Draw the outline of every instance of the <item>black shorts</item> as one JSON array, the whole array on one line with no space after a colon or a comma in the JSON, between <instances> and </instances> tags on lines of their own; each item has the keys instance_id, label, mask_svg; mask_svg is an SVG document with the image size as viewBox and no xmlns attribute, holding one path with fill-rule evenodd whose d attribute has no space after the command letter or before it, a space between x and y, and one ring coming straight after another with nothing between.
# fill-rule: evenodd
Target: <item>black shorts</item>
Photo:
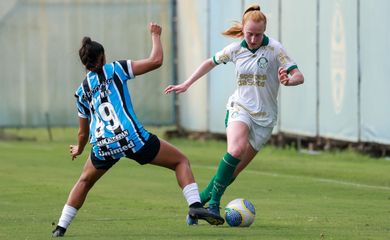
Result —
<instances>
[{"instance_id":1,"label":"black shorts","mask_svg":"<svg viewBox=\"0 0 390 240\"><path fill-rule=\"evenodd\" d=\"M147 164L154 160L160 149L160 141L157 136L151 133L149 138L145 144L140 150L135 153L131 152L131 150L129 150L126 154L126 158L128 158L134 160L140 164L142 165ZM92 150L91 151L91 159L92 163L96 169L105 169L107 170L120 160L120 158L116 159L109 157L107 157L103 160L101 160L95 156Z\"/></svg>"}]
</instances>

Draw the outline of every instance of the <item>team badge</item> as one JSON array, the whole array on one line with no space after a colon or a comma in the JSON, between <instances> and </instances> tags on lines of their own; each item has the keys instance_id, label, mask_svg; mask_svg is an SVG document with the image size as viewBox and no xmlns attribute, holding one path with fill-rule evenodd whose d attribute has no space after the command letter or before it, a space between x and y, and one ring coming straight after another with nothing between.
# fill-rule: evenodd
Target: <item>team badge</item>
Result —
<instances>
[{"instance_id":1,"label":"team badge","mask_svg":"<svg viewBox=\"0 0 390 240\"><path fill-rule=\"evenodd\" d=\"M257 64L260 68L265 69L266 69L268 65L268 61L267 58L266 58L262 56L262 57L259 58L257 62Z\"/></svg>"},{"instance_id":2,"label":"team badge","mask_svg":"<svg viewBox=\"0 0 390 240\"><path fill-rule=\"evenodd\" d=\"M231 118L237 118L239 114L239 113L236 109L233 113L232 111Z\"/></svg>"}]
</instances>

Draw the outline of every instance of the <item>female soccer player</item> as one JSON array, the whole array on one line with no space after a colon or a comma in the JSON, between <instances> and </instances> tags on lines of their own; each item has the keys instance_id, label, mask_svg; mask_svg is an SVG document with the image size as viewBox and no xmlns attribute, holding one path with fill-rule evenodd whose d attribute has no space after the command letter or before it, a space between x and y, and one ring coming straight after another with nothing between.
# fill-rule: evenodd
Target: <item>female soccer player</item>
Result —
<instances>
[{"instance_id":1,"label":"female soccer player","mask_svg":"<svg viewBox=\"0 0 390 240\"><path fill-rule=\"evenodd\" d=\"M189 215L196 219L203 219L213 225L223 224L224 220L220 216L213 213L204 208L201 203L197 184L195 183L191 168L188 160L178 149L144 129L134 112L126 82L130 79L160 67L163 61L163 52L160 37L162 27L152 22L149 27L152 39L152 48L149 58L136 61L117 61L106 64L103 46L97 42L93 41L88 37L84 37L79 53L81 61L88 71L86 77L76 92L79 121L78 144L70 146L70 153L72 160L82 153L89 138L92 145L92 149L79 179L74 186L70 193L57 226L52 233L54 237L63 236L70 223L83 204L89 191L98 179L122 157L126 157L134 160L141 164L151 164L168 168L175 171L178 183L181 188L189 206Z\"/></svg>"},{"instance_id":2,"label":"female soccer player","mask_svg":"<svg viewBox=\"0 0 390 240\"><path fill-rule=\"evenodd\" d=\"M304 78L294 61L289 57L280 43L264 34L267 22L266 16L260 10L260 5L253 5L245 10L241 23L237 23L225 31L224 35L236 38L244 38L239 42L232 43L217 53L211 58L204 61L186 81L178 85L170 85L165 89L165 93L183 93L195 82L210 71L217 65L222 63L233 62L235 66L235 76L237 84L237 89L230 97L227 104L226 126L227 142L227 152L220 162L216 174L205 189L200 193L202 205L209 201L209 210L219 215L219 207L221 198L226 188L251 161L270 137L277 120L277 97L280 83L286 86L294 86L304 83ZM187 218L187 224L197 223L196 219Z\"/></svg>"}]
</instances>

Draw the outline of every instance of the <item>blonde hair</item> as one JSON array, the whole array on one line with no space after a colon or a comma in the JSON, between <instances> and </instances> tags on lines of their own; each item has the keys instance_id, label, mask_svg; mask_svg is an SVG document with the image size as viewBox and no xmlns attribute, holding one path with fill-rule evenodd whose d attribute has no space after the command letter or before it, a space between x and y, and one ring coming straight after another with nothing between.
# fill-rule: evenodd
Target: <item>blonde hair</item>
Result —
<instances>
[{"instance_id":1,"label":"blonde hair","mask_svg":"<svg viewBox=\"0 0 390 240\"><path fill-rule=\"evenodd\" d=\"M223 35L235 38L239 38L243 37L243 28L244 24L250 20L251 20L255 22L259 22L264 21L264 22L266 26L267 20L267 19L265 15L261 12L260 7L259 5L250 5L245 11L242 18L242 22L235 21L233 25L222 33Z\"/></svg>"}]
</instances>

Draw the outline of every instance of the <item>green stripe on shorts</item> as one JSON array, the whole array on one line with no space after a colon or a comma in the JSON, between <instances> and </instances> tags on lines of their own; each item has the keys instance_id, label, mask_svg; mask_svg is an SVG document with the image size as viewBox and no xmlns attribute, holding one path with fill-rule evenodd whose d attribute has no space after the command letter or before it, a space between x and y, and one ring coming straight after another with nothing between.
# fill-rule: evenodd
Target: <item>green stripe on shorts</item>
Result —
<instances>
[{"instance_id":1,"label":"green stripe on shorts","mask_svg":"<svg viewBox=\"0 0 390 240\"><path fill-rule=\"evenodd\" d=\"M226 111L225 122L225 128L227 128L229 116L229 110Z\"/></svg>"}]
</instances>

